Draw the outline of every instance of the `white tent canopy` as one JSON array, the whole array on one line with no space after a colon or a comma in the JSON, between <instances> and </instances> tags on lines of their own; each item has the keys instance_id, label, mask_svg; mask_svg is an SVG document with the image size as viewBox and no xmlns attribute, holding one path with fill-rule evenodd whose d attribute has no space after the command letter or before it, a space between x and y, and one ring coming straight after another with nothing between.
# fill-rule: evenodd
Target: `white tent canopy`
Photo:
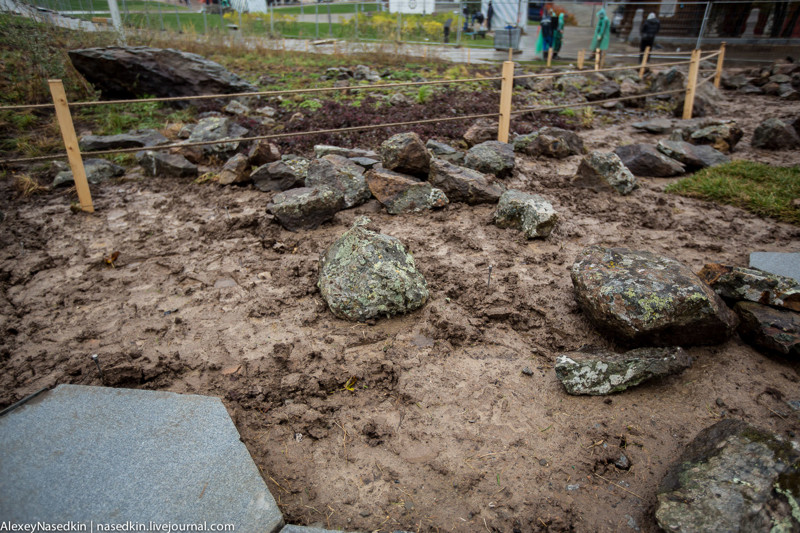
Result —
<instances>
[{"instance_id":1,"label":"white tent canopy","mask_svg":"<svg viewBox=\"0 0 800 533\"><path fill-rule=\"evenodd\" d=\"M494 11L492 23L492 29L495 30L504 28L509 25L514 26L524 26L527 21L527 0L492 0ZM481 10L484 15L487 15L488 5L490 0L482 0Z\"/></svg>"},{"instance_id":2,"label":"white tent canopy","mask_svg":"<svg viewBox=\"0 0 800 533\"><path fill-rule=\"evenodd\" d=\"M266 0L231 0L231 5L236 11L244 13L267 13L268 11Z\"/></svg>"}]
</instances>

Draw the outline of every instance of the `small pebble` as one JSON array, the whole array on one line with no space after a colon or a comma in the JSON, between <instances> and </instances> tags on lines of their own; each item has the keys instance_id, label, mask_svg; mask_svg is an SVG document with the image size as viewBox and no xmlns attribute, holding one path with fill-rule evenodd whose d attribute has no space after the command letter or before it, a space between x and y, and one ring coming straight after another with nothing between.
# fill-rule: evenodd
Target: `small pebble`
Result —
<instances>
[{"instance_id":1,"label":"small pebble","mask_svg":"<svg viewBox=\"0 0 800 533\"><path fill-rule=\"evenodd\" d=\"M569 491L575 491L579 489L581 485L577 484L573 484L575 485L567 485L566 490Z\"/></svg>"},{"instance_id":2,"label":"small pebble","mask_svg":"<svg viewBox=\"0 0 800 533\"><path fill-rule=\"evenodd\" d=\"M539 462L540 465L543 466L547 466L548 464L547 460L545 459L540 459Z\"/></svg>"},{"instance_id":3,"label":"small pebble","mask_svg":"<svg viewBox=\"0 0 800 533\"><path fill-rule=\"evenodd\" d=\"M533 371L528 367L527 366L522 369L522 372L524 375L531 376L533 375Z\"/></svg>"},{"instance_id":4,"label":"small pebble","mask_svg":"<svg viewBox=\"0 0 800 533\"><path fill-rule=\"evenodd\" d=\"M623 470L627 470L629 469L631 465L629 460L625 454L621 454L619 458L615 463L614 463L616 467Z\"/></svg>"},{"instance_id":5,"label":"small pebble","mask_svg":"<svg viewBox=\"0 0 800 533\"><path fill-rule=\"evenodd\" d=\"M724 402L721 398L717 398L715 401L715 402L718 407L722 407L726 404Z\"/></svg>"}]
</instances>

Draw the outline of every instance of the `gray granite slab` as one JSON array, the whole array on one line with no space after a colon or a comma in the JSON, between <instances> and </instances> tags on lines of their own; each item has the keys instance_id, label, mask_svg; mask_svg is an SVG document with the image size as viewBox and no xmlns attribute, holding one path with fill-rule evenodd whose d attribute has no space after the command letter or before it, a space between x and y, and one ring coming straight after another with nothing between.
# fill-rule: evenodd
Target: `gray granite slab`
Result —
<instances>
[{"instance_id":1,"label":"gray granite slab","mask_svg":"<svg viewBox=\"0 0 800 533\"><path fill-rule=\"evenodd\" d=\"M276 532L283 526L282 515L219 398L165 392L68 385L60 385L0 417L0 520L16 523L63 522L118 524L151 522L180 524L234 524L237 532Z\"/></svg>"},{"instance_id":2,"label":"gray granite slab","mask_svg":"<svg viewBox=\"0 0 800 533\"><path fill-rule=\"evenodd\" d=\"M750 255L750 267L759 269L774 274L790 277L800 282L800 253L761 252L752 252Z\"/></svg>"}]
</instances>

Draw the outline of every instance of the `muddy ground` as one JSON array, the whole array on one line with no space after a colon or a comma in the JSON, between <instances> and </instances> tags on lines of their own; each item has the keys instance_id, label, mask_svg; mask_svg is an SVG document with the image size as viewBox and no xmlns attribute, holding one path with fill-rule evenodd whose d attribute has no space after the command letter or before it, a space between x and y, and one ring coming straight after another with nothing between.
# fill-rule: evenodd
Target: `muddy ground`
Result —
<instances>
[{"instance_id":1,"label":"muddy ground","mask_svg":"<svg viewBox=\"0 0 800 533\"><path fill-rule=\"evenodd\" d=\"M131 176L94 188L95 215L70 212L71 193L50 193L25 199L14 196L9 179L0 183L0 208L7 216L0 226L0 407L58 383L102 385L90 354L98 354L108 385L221 396L288 522L363 531L654 531L655 491L667 468L699 430L725 417L741 419L782 435L796 437L800 424L784 400L800 399L800 364L762 355L735 337L721 346L688 348L694 364L687 372L608 397L567 396L553 372L556 355L586 344L614 347L591 327L574 300L568 271L578 251L590 244L624 246L673 256L698 270L708 261L747 266L750 251L800 251L800 227L759 218L742 210L662 193L669 179L644 179L642 188L628 197L573 189L568 184L580 157L559 161L521 157L508 185L546 196L562 219L548 239L528 241L518 232L491 225L492 206L454 204L435 212L390 217L375 201L341 213L318 230L299 233L284 231L264 212L271 195L253 189ZM431 301L417 312L366 326L333 318L316 287L319 254L362 214L410 248L431 289ZM800 106L762 97L741 97L723 104L723 117L738 119L746 134L734 156L779 164L800 164L800 153L753 151L748 142L758 120L800 112ZM582 132L589 149L611 149L620 143L658 138L638 133L627 122ZM625 471L612 464L624 453L632 465ZM102 259L119 250L114 269ZM350 378L356 379L353 392L343 388Z\"/></svg>"}]
</instances>

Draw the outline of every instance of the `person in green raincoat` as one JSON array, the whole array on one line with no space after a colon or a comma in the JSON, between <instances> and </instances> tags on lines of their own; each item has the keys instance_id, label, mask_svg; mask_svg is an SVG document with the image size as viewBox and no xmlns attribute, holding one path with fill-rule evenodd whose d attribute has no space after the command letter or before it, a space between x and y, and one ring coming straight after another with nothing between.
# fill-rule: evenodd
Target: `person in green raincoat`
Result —
<instances>
[{"instance_id":1,"label":"person in green raincoat","mask_svg":"<svg viewBox=\"0 0 800 533\"><path fill-rule=\"evenodd\" d=\"M592 39L590 48L593 53L598 49L602 51L608 50L610 38L610 20L607 16L604 9L601 8L598 14L598 19L593 37Z\"/></svg>"},{"instance_id":2,"label":"person in green raincoat","mask_svg":"<svg viewBox=\"0 0 800 533\"><path fill-rule=\"evenodd\" d=\"M555 30L553 47L554 49L554 57L558 57L559 52L562 46L563 41L563 37L565 22L565 16L563 12L558 15L558 22Z\"/></svg>"}]
</instances>

